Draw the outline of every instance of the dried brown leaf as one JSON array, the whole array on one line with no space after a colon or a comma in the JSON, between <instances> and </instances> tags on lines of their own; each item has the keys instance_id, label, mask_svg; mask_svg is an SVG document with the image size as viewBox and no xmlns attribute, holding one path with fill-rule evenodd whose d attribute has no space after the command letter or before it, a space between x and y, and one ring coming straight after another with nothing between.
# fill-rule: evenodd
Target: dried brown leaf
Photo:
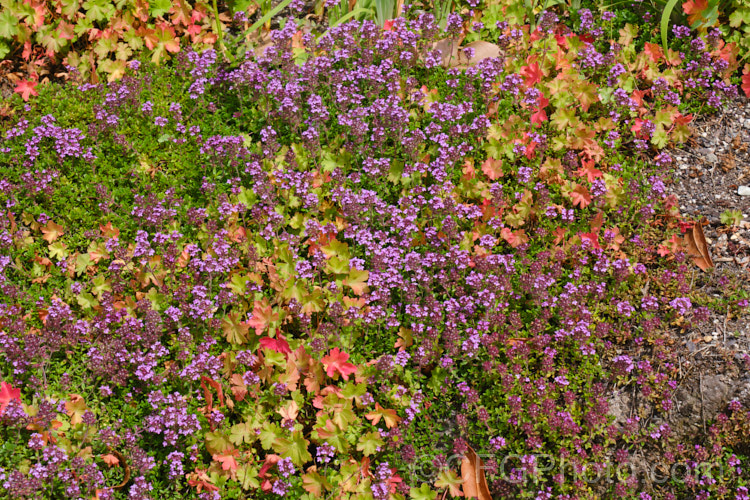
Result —
<instances>
[{"instance_id":1,"label":"dried brown leaf","mask_svg":"<svg viewBox=\"0 0 750 500\"><path fill-rule=\"evenodd\" d=\"M462 486L464 494L467 498L476 498L479 500L492 500L484 472L483 464L482 460L478 457L473 449L470 446L461 464L461 471L463 482Z\"/></svg>"},{"instance_id":2,"label":"dried brown leaf","mask_svg":"<svg viewBox=\"0 0 750 500\"><path fill-rule=\"evenodd\" d=\"M697 266L704 271L706 271L714 266L700 221L692 225L692 229L687 231L684 238L685 245L687 246L688 254Z\"/></svg>"}]
</instances>

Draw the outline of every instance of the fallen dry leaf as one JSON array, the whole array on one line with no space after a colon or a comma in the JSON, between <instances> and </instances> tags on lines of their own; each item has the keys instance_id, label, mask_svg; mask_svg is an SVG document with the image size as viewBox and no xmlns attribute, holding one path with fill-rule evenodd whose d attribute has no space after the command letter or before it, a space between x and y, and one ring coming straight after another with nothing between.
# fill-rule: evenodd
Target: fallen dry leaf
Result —
<instances>
[{"instance_id":1,"label":"fallen dry leaf","mask_svg":"<svg viewBox=\"0 0 750 500\"><path fill-rule=\"evenodd\" d=\"M470 446L461 464L461 471L463 482L462 486L464 494L467 498L476 498L479 500L492 500L484 472L482 460L478 457L473 449Z\"/></svg>"},{"instance_id":2,"label":"fallen dry leaf","mask_svg":"<svg viewBox=\"0 0 750 500\"><path fill-rule=\"evenodd\" d=\"M714 266L704 234L700 222L696 222L691 229L686 232L684 239L685 244L688 250L688 254L695 264L704 271L706 271Z\"/></svg>"}]
</instances>

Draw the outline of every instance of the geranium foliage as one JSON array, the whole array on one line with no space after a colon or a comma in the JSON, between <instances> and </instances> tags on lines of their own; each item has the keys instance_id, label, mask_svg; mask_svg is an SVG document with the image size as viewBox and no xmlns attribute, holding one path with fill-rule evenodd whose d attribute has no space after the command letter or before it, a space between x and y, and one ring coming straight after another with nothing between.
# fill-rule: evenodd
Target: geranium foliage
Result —
<instances>
[{"instance_id":1,"label":"geranium foliage","mask_svg":"<svg viewBox=\"0 0 750 500\"><path fill-rule=\"evenodd\" d=\"M686 140L694 110L719 107L738 92L729 79L737 61L715 33L677 44L665 54L648 33L632 24L597 19L585 8L566 23L549 10L535 26L488 22L498 13L489 7L484 13L452 13L442 31L432 15L411 11L382 30L372 22L340 24L316 39L289 20L261 56L250 52L234 66L222 65L213 50L181 52L170 69L136 63L119 82L40 88L38 96L14 100L23 117L5 125L0 154L2 222L0 237L2 374L0 422L2 493L17 498L277 498L419 499L472 494L529 498L633 496L640 488L636 474L606 484L564 479L534 462L542 454L564 458L577 470L593 463L626 462L636 450L662 448L666 462L727 455L722 445L697 449L669 440L669 429L633 417L620 426L608 414L608 390L637 385L654 409L656 423L671 409L677 368L665 341L667 326L705 319L710 300L691 287L690 272L700 272L681 235L694 225L682 219L662 177L672 160L662 148ZM708 491L703 477L694 482L664 486L680 493ZM447 40L495 44L460 48L457 61L443 48ZM732 470L713 487L743 487ZM636 362L622 351L638 352L659 362ZM738 298L730 305L734 315L748 303Z\"/></svg>"}]
</instances>

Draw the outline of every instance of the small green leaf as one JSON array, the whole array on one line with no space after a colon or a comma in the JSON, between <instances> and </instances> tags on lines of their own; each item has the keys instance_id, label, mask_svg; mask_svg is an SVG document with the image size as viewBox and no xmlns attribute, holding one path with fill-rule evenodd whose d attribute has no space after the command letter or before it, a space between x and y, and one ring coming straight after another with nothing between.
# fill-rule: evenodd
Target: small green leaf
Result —
<instances>
[{"instance_id":1,"label":"small green leaf","mask_svg":"<svg viewBox=\"0 0 750 500\"><path fill-rule=\"evenodd\" d=\"M410 490L410 497L414 500L435 500L437 496L437 492L433 491L426 483L422 483L421 487L417 489L413 487Z\"/></svg>"},{"instance_id":2,"label":"small green leaf","mask_svg":"<svg viewBox=\"0 0 750 500\"><path fill-rule=\"evenodd\" d=\"M243 443L251 444L257 439L257 435L249 422L242 423L231 426L229 439L233 444L237 446Z\"/></svg>"},{"instance_id":3,"label":"small green leaf","mask_svg":"<svg viewBox=\"0 0 750 500\"><path fill-rule=\"evenodd\" d=\"M87 252L84 254L79 254L76 258L76 263L75 270L76 274L81 274L85 273L87 268L92 264L90 257Z\"/></svg>"},{"instance_id":4,"label":"small green leaf","mask_svg":"<svg viewBox=\"0 0 750 500\"><path fill-rule=\"evenodd\" d=\"M303 466L308 462L312 460L312 457L308 450L309 442L304 437L301 432L297 431L292 434L292 438L290 439L283 438L279 439L277 448L284 458L290 457L293 463L299 467Z\"/></svg>"},{"instance_id":5,"label":"small green leaf","mask_svg":"<svg viewBox=\"0 0 750 500\"><path fill-rule=\"evenodd\" d=\"M85 292L77 295L77 302L84 310L90 309L99 305L99 303L89 292Z\"/></svg>"},{"instance_id":6,"label":"small green leaf","mask_svg":"<svg viewBox=\"0 0 750 500\"><path fill-rule=\"evenodd\" d=\"M18 34L18 21L17 17L12 14L9 10L4 10L0 14L0 37L10 39Z\"/></svg>"},{"instance_id":7,"label":"small green leaf","mask_svg":"<svg viewBox=\"0 0 750 500\"><path fill-rule=\"evenodd\" d=\"M282 433L281 429L278 424L266 421L263 426L259 435L259 438L263 449L267 450L271 449L276 441Z\"/></svg>"},{"instance_id":8,"label":"small green leaf","mask_svg":"<svg viewBox=\"0 0 750 500\"><path fill-rule=\"evenodd\" d=\"M65 259L68 255L67 247L63 242L58 241L49 245L48 248L50 257L55 258L59 261Z\"/></svg>"},{"instance_id":9,"label":"small green leaf","mask_svg":"<svg viewBox=\"0 0 750 500\"><path fill-rule=\"evenodd\" d=\"M238 468L236 472L239 481L241 486L245 491L251 488L256 489L260 489L260 484L257 478L258 472L253 466L249 465L243 465Z\"/></svg>"},{"instance_id":10,"label":"small green leaf","mask_svg":"<svg viewBox=\"0 0 750 500\"><path fill-rule=\"evenodd\" d=\"M723 212L720 216L720 220L722 224L735 226L739 226L743 218L742 212L738 208L733 210L727 210Z\"/></svg>"},{"instance_id":11,"label":"small green leaf","mask_svg":"<svg viewBox=\"0 0 750 500\"><path fill-rule=\"evenodd\" d=\"M94 294L96 294L100 300L103 292L107 291L112 292L111 281L106 279L106 277L102 275L98 275L93 281L93 286L92 290Z\"/></svg>"},{"instance_id":12,"label":"small green leaf","mask_svg":"<svg viewBox=\"0 0 750 500\"><path fill-rule=\"evenodd\" d=\"M362 436L359 441L357 445L357 450L362 452L366 456L370 456L375 454L378 450L378 449L384 445L384 442L377 431L374 431Z\"/></svg>"},{"instance_id":13,"label":"small green leaf","mask_svg":"<svg viewBox=\"0 0 750 500\"><path fill-rule=\"evenodd\" d=\"M149 10L150 14L154 17L158 17L162 16L169 11L172 5L172 0L153 0L149 5Z\"/></svg>"}]
</instances>

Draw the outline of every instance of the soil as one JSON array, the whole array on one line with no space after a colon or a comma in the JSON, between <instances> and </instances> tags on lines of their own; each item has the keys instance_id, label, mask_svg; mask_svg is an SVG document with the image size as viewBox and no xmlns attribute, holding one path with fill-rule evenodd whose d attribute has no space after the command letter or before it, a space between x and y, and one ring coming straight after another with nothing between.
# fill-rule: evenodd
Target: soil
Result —
<instances>
[{"instance_id":1,"label":"soil","mask_svg":"<svg viewBox=\"0 0 750 500\"><path fill-rule=\"evenodd\" d=\"M741 96L718 114L701 118L692 124L695 134L684 144L668 151L675 161L674 169L667 189L678 196L681 215L687 220L704 221L702 226L715 268L705 272L694 266L694 279L700 291L716 297L726 296L728 290L715 284L717 280L709 277L728 276L746 291L750 293L750 196L738 195L741 186L750 184L750 100ZM701 443L711 422L733 399L750 408L750 373L746 359L750 352L750 313L736 318L727 311L711 311L709 320L703 324L685 329L677 328L668 332L669 340L678 360L677 387L673 396L674 408L665 415L655 411L645 400L638 390L615 391L610 399L610 413L615 416L617 424L622 425L629 418L639 414L642 428L667 422L672 430L672 437L678 442L689 444ZM721 214L728 210L738 210L744 215L738 226L721 223ZM659 459L651 455L648 460Z\"/></svg>"}]
</instances>

